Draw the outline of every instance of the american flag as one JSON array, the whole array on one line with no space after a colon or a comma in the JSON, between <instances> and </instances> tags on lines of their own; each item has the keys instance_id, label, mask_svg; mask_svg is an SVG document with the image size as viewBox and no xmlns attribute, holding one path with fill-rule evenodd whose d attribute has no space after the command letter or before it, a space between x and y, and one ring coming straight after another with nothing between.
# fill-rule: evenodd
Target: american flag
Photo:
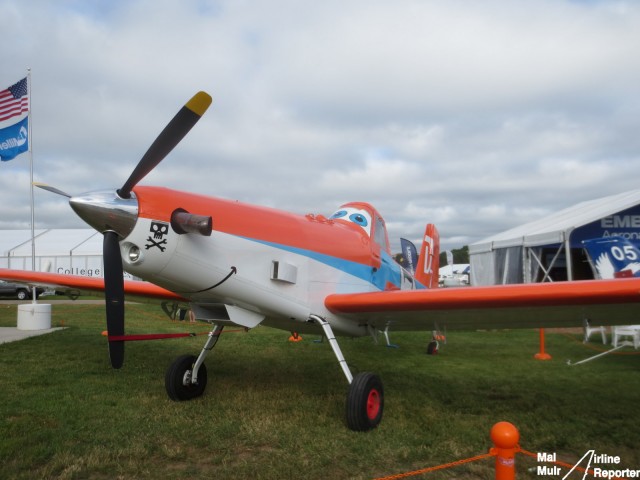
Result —
<instances>
[{"instance_id":1,"label":"american flag","mask_svg":"<svg viewBox=\"0 0 640 480\"><path fill-rule=\"evenodd\" d=\"M27 112L29 107L27 80L27 78L25 78L5 89L0 92L0 122Z\"/></svg>"}]
</instances>

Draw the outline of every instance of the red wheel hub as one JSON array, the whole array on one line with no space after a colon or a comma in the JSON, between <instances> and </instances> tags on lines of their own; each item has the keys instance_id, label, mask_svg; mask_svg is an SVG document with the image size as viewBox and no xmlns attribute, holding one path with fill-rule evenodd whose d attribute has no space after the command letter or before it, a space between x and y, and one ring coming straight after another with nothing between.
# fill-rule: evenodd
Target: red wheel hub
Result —
<instances>
[{"instance_id":1,"label":"red wheel hub","mask_svg":"<svg viewBox=\"0 0 640 480\"><path fill-rule=\"evenodd\" d=\"M373 389L369 391L366 406L367 417L371 420L376 419L380 411L381 405L381 398L379 393L377 389Z\"/></svg>"}]
</instances>

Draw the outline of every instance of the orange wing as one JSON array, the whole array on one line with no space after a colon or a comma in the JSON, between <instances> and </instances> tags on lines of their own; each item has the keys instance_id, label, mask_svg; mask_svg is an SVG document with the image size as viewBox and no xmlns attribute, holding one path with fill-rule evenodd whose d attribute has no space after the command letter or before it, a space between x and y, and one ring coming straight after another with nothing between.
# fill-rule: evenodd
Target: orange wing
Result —
<instances>
[{"instance_id":1,"label":"orange wing","mask_svg":"<svg viewBox=\"0 0 640 480\"><path fill-rule=\"evenodd\" d=\"M533 284L379 292L329 295L325 300L326 307L334 313L360 322L365 321L381 329L389 325L398 330L465 329L553 327L583 326L586 319L593 325L615 325L640 323L640 279L619 279L607 281L585 281Z\"/></svg>"},{"instance_id":2,"label":"orange wing","mask_svg":"<svg viewBox=\"0 0 640 480\"><path fill-rule=\"evenodd\" d=\"M104 292L104 279L97 277L90 277L58 274L7 269L0 269L0 279L14 282L55 288L57 290L68 292L95 292L100 293ZM146 282L125 280L124 285L125 295L151 299L163 300L188 301L188 300L172 292L150 283Z\"/></svg>"}]
</instances>

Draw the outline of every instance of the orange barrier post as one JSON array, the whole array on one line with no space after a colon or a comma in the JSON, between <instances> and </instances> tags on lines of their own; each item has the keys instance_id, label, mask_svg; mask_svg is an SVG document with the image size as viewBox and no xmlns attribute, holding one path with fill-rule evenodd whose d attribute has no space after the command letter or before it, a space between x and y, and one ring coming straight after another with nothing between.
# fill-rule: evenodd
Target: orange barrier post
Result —
<instances>
[{"instance_id":1,"label":"orange barrier post","mask_svg":"<svg viewBox=\"0 0 640 480\"><path fill-rule=\"evenodd\" d=\"M539 353L535 354L533 358L540 360L549 360L552 358L545 350L545 334L544 329L540 328L540 349Z\"/></svg>"},{"instance_id":2,"label":"orange barrier post","mask_svg":"<svg viewBox=\"0 0 640 480\"><path fill-rule=\"evenodd\" d=\"M301 336L296 332L291 332L291 335L288 340L290 342L298 342L303 340Z\"/></svg>"},{"instance_id":3,"label":"orange barrier post","mask_svg":"<svg viewBox=\"0 0 640 480\"><path fill-rule=\"evenodd\" d=\"M495 467L495 480L515 480L515 453L521 449L518 444L519 438L519 433L516 427L508 422L498 422L492 428L490 434L491 439L495 447L491 449L491 453L496 456Z\"/></svg>"}]
</instances>

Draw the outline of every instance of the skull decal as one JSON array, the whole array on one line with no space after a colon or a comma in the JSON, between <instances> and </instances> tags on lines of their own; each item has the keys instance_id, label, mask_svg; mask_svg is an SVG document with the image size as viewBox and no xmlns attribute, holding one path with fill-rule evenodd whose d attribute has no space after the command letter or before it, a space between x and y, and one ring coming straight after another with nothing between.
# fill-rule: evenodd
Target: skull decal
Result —
<instances>
[{"instance_id":1,"label":"skull decal","mask_svg":"<svg viewBox=\"0 0 640 480\"><path fill-rule=\"evenodd\" d=\"M150 231L153 235L155 239L160 240L168 233L169 227L168 223L158 222L155 221L151 223Z\"/></svg>"},{"instance_id":2,"label":"skull decal","mask_svg":"<svg viewBox=\"0 0 640 480\"><path fill-rule=\"evenodd\" d=\"M154 236L149 235L147 239L148 244L145 244L145 249L148 250L155 247L159 249L162 253L166 250L167 246L167 239L162 238L168 234L169 228L169 224L164 222L152 221L150 228L150 233Z\"/></svg>"}]
</instances>

